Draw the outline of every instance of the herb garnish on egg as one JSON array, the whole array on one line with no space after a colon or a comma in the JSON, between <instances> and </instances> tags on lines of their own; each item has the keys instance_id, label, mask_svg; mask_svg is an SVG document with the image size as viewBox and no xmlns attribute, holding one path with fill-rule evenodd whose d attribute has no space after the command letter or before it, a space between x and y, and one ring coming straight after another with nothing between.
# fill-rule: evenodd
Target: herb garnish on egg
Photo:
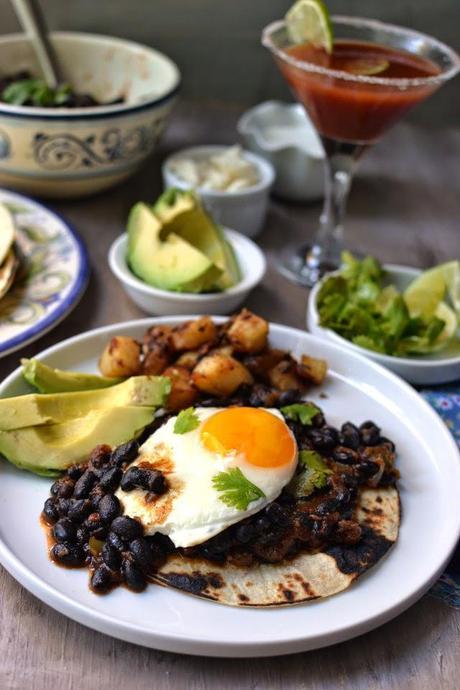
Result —
<instances>
[{"instance_id":1,"label":"herb garnish on egg","mask_svg":"<svg viewBox=\"0 0 460 690\"><path fill-rule=\"evenodd\" d=\"M260 498L264 498L266 495L261 489L246 478L239 468L235 467L225 472L221 472L215 475L212 479L213 486L220 492L220 500L230 507L235 507L239 510L246 510L250 503Z\"/></svg>"},{"instance_id":2,"label":"herb garnish on egg","mask_svg":"<svg viewBox=\"0 0 460 690\"><path fill-rule=\"evenodd\" d=\"M183 434L191 431L195 429L200 425L200 421L193 407L191 407L184 410L180 411L175 422L174 427L174 433L179 434Z\"/></svg>"}]
</instances>

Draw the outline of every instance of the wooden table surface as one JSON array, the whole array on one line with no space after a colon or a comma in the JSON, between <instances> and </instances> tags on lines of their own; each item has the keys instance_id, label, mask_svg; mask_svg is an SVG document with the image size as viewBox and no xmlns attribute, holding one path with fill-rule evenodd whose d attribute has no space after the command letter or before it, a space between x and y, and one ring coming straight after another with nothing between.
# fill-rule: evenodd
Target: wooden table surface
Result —
<instances>
[{"instance_id":1,"label":"wooden table surface","mask_svg":"<svg viewBox=\"0 0 460 690\"><path fill-rule=\"evenodd\" d=\"M0 688L7 690L113 690L118 687L133 690L247 690L335 689L453 690L459 687L460 651L459 639L460 613L427 595L395 620L366 635L327 649L271 659L240 660L210 659L158 652L122 642L92 631L60 615L27 592L0 568ZM460 185L459 181L460 131L424 131L402 123L364 158L352 190L347 221L347 245L376 255L382 260L424 267L460 256ZM238 109L211 103L205 106L188 103L178 108L158 152L144 170L120 188L87 200L51 204L75 225L88 245L92 272L87 292L74 312L52 332L20 353L27 357L70 336L98 326L143 316L140 310L131 303L107 269L106 257L110 243L122 231L129 207L139 199L152 201L160 191L159 163L166 153L187 145L203 143L234 143ZM289 205L273 199L260 243L268 254L269 270L262 286L252 293L247 305L272 320L304 328L307 292L286 282L273 268L278 254L287 241L312 237L320 209L319 205ZM1 378L17 366L19 352L0 361Z\"/></svg>"}]
</instances>

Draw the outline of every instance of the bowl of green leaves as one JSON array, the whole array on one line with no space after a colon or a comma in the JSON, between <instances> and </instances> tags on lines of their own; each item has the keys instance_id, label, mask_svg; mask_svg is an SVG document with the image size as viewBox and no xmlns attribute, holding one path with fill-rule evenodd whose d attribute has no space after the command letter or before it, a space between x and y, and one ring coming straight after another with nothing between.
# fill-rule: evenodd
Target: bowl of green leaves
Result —
<instances>
[{"instance_id":1,"label":"bowl of green leaves","mask_svg":"<svg viewBox=\"0 0 460 690\"><path fill-rule=\"evenodd\" d=\"M313 334L339 343L362 354L393 371L410 382L419 385L445 383L460 378L460 261L451 261L425 271L405 266L391 265L382 266L373 256L359 259L344 251L340 269L324 276L310 293L307 310L307 327Z\"/></svg>"}]
</instances>

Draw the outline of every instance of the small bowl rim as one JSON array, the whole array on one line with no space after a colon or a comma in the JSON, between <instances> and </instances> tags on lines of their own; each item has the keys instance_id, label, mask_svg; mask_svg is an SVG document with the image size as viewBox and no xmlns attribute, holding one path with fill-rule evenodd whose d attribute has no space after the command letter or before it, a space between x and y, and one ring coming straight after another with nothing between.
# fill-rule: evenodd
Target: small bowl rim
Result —
<instances>
[{"instance_id":1,"label":"small bowl rim","mask_svg":"<svg viewBox=\"0 0 460 690\"><path fill-rule=\"evenodd\" d=\"M94 42L102 44L110 44L116 51L119 46L136 50L160 59L167 63L171 69L173 75L172 86L153 98L146 98L137 102L129 102L110 105L100 105L83 108L48 108L32 106L19 106L0 102L0 116L9 116L30 119L64 120L89 119L96 119L116 116L120 117L161 105L176 95L181 87L181 72L176 63L167 55L161 51L138 42L119 37L96 33L75 31L51 31L51 37L65 40L72 39L77 39L83 43L88 42ZM13 44L27 41L27 36L22 33L12 33L0 36L0 46L6 44Z\"/></svg>"},{"instance_id":2,"label":"small bowl rim","mask_svg":"<svg viewBox=\"0 0 460 690\"><path fill-rule=\"evenodd\" d=\"M353 343L335 332L331 329L320 326L318 311L316 305L316 298L323 281L338 271L333 271L325 274L309 293L307 307L307 320L310 314L318 330L324 332L323 336L317 333L319 337L325 337L335 342L350 348L356 352L372 358L384 365L398 364L404 367L413 367L419 369L429 369L429 368L450 366L454 363L460 362L460 355L456 355L451 357L440 359L425 359L414 357L400 357L369 350ZM383 268L389 273L416 277L422 273L423 269L404 265L394 264L384 264ZM436 358L436 352L431 355Z\"/></svg>"},{"instance_id":3,"label":"small bowl rim","mask_svg":"<svg viewBox=\"0 0 460 690\"><path fill-rule=\"evenodd\" d=\"M300 147L293 144L287 145L272 143L263 138L260 132L260 127L255 126L251 121L252 118L265 111L276 110L291 110L297 113L302 113L306 115L304 108L300 103L290 103L275 99L271 99L260 103L246 110L240 117L236 126L238 133L243 137L253 136L257 144L261 149L270 153L275 153L293 150L297 152L301 152L308 158L315 161L323 163L325 159L324 151L320 154L311 153ZM316 130L307 115L306 122L317 135Z\"/></svg>"},{"instance_id":4,"label":"small bowl rim","mask_svg":"<svg viewBox=\"0 0 460 690\"><path fill-rule=\"evenodd\" d=\"M184 189L194 189L200 196L217 199L239 198L253 195L271 188L275 180L275 169L271 162L259 155L242 147L242 155L255 165L261 174L261 178L258 183L242 190L226 191L214 190L206 189L202 187L191 187L188 183L177 176L169 167L170 163L175 159L183 157L187 154L192 157L197 151L204 152L208 151L209 153L222 151L232 147L232 145L224 145L203 144L180 149L169 155L162 163L162 173L165 178L166 174L171 178L175 180L174 186Z\"/></svg>"},{"instance_id":5,"label":"small bowl rim","mask_svg":"<svg viewBox=\"0 0 460 690\"><path fill-rule=\"evenodd\" d=\"M263 252L256 243L246 236L230 228L224 227L224 231L238 256L238 252L235 245L245 245L246 249L252 251L257 260L252 262L250 271L235 285L228 289L221 292L199 293L193 293L169 291L149 285L138 278L131 272L124 258L124 254L121 262L119 255L122 250L126 248L128 236L126 232L117 237L110 246L108 254L109 267L116 278L123 284L148 296L173 301L179 299L186 302L204 303L210 300L225 301L243 293L247 293L262 281L267 269L267 262Z\"/></svg>"}]
</instances>

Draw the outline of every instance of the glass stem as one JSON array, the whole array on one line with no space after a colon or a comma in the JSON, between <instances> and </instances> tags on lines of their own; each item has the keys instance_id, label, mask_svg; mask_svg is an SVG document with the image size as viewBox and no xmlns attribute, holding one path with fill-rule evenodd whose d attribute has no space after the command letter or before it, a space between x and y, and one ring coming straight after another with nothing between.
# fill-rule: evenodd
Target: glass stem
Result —
<instances>
[{"instance_id":1,"label":"glass stem","mask_svg":"<svg viewBox=\"0 0 460 690\"><path fill-rule=\"evenodd\" d=\"M318 276L326 270L332 269L338 266L340 262L340 256L343 246L343 225L349 191L356 162L363 150L364 146L330 141L323 139L323 144L326 152L325 167L325 197L323 210L320 220L320 225L311 248L307 253L306 262L310 272L318 269Z\"/></svg>"}]
</instances>

